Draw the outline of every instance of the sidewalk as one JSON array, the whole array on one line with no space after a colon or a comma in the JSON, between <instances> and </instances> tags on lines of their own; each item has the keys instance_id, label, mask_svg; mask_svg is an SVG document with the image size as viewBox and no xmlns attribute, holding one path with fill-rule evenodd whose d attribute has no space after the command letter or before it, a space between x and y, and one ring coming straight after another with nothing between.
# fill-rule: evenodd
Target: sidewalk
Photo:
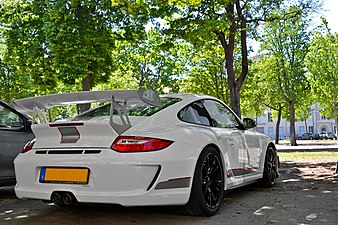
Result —
<instances>
[{"instance_id":1,"label":"sidewalk","mask_svg":"<svg viewBox=\"0 0 338 225\"><path fill-rule=\"evenodd\" d=\"M294 146L280 145L276 145L277 151L280 152L299 152L318 151L327 151L338 152L338 145L304 145Z\"/></svg>"},{"instance_id":2,"label":"sidewalk","mask_svg":"<svg viewBox=\"0 0 338 225\"><path fill-rule=\"evenodd\" d=\"M328 141L310 140L297 140L297 142L298 146L290 146L289 142L287 141L281 141L280 144L276 144L277 151L280 152L299 152L318 151L325 151L338 152L338 146L337 141Z\"/></svg>"}]
</instances>

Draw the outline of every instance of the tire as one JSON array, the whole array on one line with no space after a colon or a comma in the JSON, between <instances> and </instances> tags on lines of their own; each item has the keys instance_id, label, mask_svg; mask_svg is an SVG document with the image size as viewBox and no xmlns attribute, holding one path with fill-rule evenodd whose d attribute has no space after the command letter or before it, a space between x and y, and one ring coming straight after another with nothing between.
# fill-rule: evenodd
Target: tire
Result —
<instances>
[{"instance_id":1,"label":"tire","mask_svg":"<svg viewBox=\"0 0 338 225\"><path fill-rule=\"evenodd\" d=\"M224 196L224 175L221 157L219 153L214 147L208 147L203 150L197 162L194 174L191 193L190 198L187 204L183 206L182 210L184 214L198 216L210 216L215 215L223 204Z\"/></svg>"},{"instance_id":2,"label":"tire","mask_svg":"<svg viewBox=\"0 0 338 225\"><path fill-rule=\"evenodd\" d=\"M271 146L269 146L266 153L264 165L263 175L262 182L261 182L263 187L269 188L274 186L277 178L278 176L278 160L277 155L275 149Z\"/></svg>"}]
</instances>

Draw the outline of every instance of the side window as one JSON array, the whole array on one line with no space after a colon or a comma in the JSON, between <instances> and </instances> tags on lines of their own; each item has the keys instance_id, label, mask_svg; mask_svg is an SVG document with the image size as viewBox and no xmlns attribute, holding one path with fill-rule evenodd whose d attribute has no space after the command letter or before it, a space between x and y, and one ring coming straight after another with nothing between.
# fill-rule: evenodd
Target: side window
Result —
<instances>
[{"instance_id":1,"label":"side window","mask_svg":"<svg viewBox=\"0 0 338 225\"><path fill-rule=\"evenodd\" d=\"M178 114L179 119L185 122L186 122L203 125L211 126L211 120L210 116L205 108L202 103L203 102L197 101L187 106L181 110Z\"/></svg>"},{"instance_id":2,"label":"side window","mask_svg":"<svg viewBox=\"0 0 338 225\"><path fill-rule=\"evenodd\" d=\"M15 113L6 108L2 106L0 106L0 128L19 128L23 126L23 122L21 117Z\"/></svg>"},{"instance_id":3,"label":"side window","mask_svg":"<svg viewBox=\"0 0 338 225\"><path fill-rule=\"evenodd\" d=\"M230 128L234 128L239 125L237 120L235 116L229 109L219 102L212 100L207 100L203 101L204 105L211 117L213 126L217 127Z\"/></svg>"}]
</instances>

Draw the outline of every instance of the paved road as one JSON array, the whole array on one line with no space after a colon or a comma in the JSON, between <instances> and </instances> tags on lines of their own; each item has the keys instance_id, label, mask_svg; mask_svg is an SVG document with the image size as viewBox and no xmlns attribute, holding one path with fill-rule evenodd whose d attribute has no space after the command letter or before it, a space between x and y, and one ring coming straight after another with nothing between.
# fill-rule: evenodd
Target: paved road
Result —
<instances>
[{"instance_id":1,"label":"paved road","mask_svg":"<svg viewBox=\"0 0 338 225\"><path fill-rule=\"evenodd\" d=\"M112 224L125 225L155 224L172 225L202 225L209 224L216 225L220 224L237 225L244 225L249 224L256 225L269 224L288 225L293 224L302 225L336 225L338 218L338 207L337 203L338 195L338 176L333 174L334 163L322 165L310 165L282 164L281 176L275 188L269 189L264 189L252 186L235 191L226 195L223 206L218 214L213 217L207 218L177 215L171 207L138 207L126 208L108 205L84 205L67 208L60 207L35 200L20 200L16 198L12 187L0 188L0 225L101 225ZM321 171L318 176L313 176L320 167Z\"/></svg>"}]
</instances>

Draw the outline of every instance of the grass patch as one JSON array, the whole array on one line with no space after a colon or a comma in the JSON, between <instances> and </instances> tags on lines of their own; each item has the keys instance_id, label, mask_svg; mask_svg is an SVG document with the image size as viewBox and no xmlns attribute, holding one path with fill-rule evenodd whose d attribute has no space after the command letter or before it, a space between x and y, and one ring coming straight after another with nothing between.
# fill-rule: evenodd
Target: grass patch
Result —
<instances>
[{"instance_id":1,"label":"grass patch","mask_svg":"<svg viewBox=\"0 0 338 225\"><path fill-rule=\"evenodd\" d=\"M338 152L279 152L278 154L281 162L285 161L304 162L309 162L313 161L320 162L337 162L338 160Z\"/></svg>"}]
</instances>

